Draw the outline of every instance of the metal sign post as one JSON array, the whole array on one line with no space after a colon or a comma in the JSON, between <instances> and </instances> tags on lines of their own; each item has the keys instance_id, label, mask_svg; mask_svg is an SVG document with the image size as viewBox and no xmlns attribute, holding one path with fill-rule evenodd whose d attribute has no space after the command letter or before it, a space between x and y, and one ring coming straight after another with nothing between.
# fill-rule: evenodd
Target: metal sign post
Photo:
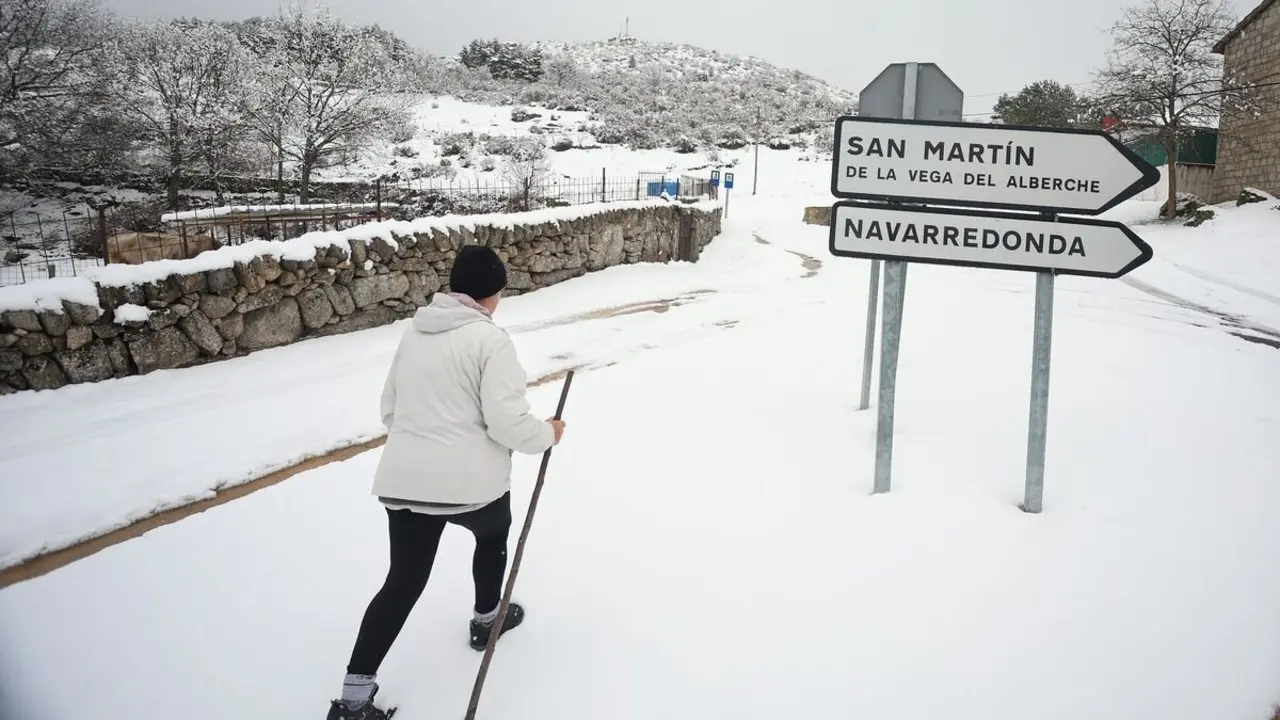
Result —
<instances>
[{"instance_id":1,"label":"metal sign post","mask_svg":"<svg viewBox=\"0 0 1280 720\"><path fill-rule=\"evenodd\" d=\"M1047 432L1053 310L1055 275L1051 272L1041 272L1036 274L1035 308L1033 336L1032 368L1028 433L1027 465L1022 510L1031 513L1038 513L1042 510L1043 498L1043 485L1047 447Z\"/></svg>"},{"instance_id":2,"label":"metal sign post","mask_svg":"<svg viewBox=\"0 0 1280 720\"><path fill-rule=\"evenodd\" d=\"M1058 213L1096 215L1156 184L1160 172L1111 137L1099 131L974 124L916 119L922 66L909 63L901 68L902 105L899 119L842 116L837 122L832 167L832 192L838 199L829 218L831 254L873 260L872 303L875 295L875 260L885 260L885 292L874 492L890 490L897 361L902 322L906 263L912 262L1033 272L1037 273L1027 460L1023 509L1033 514L1042 511L1046 451L1054 285L1056 274L1118 279L1152 259L1152 249L1122 223L1092 219L1056 217ZM867 403L869 362L864 362L863 408ZM897 82L893 65L880 76ZM868 327L874 324L874 307L869 306Z\"/></svg>"},{"instance_id":3,"label":"metal sign post","mask_svg":"<svg viewBox=\"0 0 1280 720\"><path fill-rule=\"evenodd\" d=\"M886 262L884 272L884 313L881 330L881 353L873 493L889 492L891 483L894 413L896 398L896 378L901 331L905 302L906 263L895 258ZM901 101L901 116L912 120L916 113L919 63L905 63Z\"/></svg>"},{"instance_id":4,"label":"metal sign post","mask_svg":"<svg viewBox=\"0 0 1280 720\"><path fill-rule=\"evenodd\" d=\"M870 274L868 286L867 317L865 327L865 333L863 363L863 370L859 411L868 409L870 401L870 394L874 356L877 307L880 289L881 261L873 258L870 263Z\"/></svg>"},{"instance_id":5,"label":"metal sign post","mask_svg":"<svg viewBox=\"0 0 1280 720\"><path fill-rule=\"evenodd\" d=\"M725 196L725 203L723 217L727 218L729 208L730 192L734 186L734 173L725 173L724 178L724 187L726 191Z\"/></svg>"},{"instance_id":6,"label":"metal sign post","mask_svg":"<svg viewBox=\"0 0 1280 720\"><path fill-rule=\"evenodd\" d=\"M896 63L888 66L859 93L859 116L883 118L920 117L958 120L962 117L963 103L963 92L937 65L930 63ZM872 260L870 264L867 317L864 344L863 371L859 410L869 409L875 343L875 331L881 272L881 260ZM890 292L886 282L886 295Z\"/></svg>"}]
</instances>

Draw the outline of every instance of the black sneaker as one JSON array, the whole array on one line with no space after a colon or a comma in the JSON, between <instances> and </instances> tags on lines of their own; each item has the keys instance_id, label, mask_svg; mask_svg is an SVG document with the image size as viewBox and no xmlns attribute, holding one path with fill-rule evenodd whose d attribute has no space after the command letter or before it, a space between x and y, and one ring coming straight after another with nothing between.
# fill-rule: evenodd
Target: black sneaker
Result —
<instances>
[{"instance_id":1,"label":"black sneaker","mask_svg":"<svg viewBox=\"0 0 1280 720\"><path fill-rule=\"evenodd\" d=\"M340 700L331 701L331 707L327 716L326 720L390 720L396 713L396 707L385 710L375 707L373 700L379 688L375 683L373 692L367 702L357 709L352 709Z\"/></svg>"},{"instance_id":2,"label":"black sneaker","mask_svg":"<svg viewBox=\"0 0 1280 720\"><path fill-rule=\"evenodd\" d=\"M470 622L470 646L477 651L485 651L490 638L493 623L483 624L473 618ZM522 623L525 615L523 607L513 601L509 606L499 637Z\"/></svg>"}]
</instances>

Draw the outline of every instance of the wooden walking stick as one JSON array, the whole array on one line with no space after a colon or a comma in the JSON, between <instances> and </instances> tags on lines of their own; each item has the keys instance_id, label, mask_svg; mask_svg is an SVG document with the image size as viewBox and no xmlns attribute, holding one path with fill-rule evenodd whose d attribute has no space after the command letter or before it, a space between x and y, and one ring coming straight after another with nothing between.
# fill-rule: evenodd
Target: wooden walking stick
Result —
<instances>
[{"instance_id":1,"label":"wooden walking stick","mask_svg":"<svg viewBox=\"0 0 1280 720\"><path fill-rule=\"evenodd\" d=\"M544 453L536 483L527 512L525 521L512 562L510 571L498 611L475 682L466 714L464 720L475 720L479 700L491 660L506 617L532 522L544 483L552 448L548 448ZM574 372L570 369L566 374L561 394L554 418L561 419Z\"/></svg>"}]
</instances>

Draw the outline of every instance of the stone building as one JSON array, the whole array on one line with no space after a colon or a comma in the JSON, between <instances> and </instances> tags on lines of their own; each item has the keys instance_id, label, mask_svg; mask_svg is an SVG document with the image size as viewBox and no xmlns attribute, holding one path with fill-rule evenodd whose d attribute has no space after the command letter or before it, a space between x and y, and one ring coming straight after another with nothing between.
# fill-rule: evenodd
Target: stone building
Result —
<instances>
[{"instance_id":1,"label":"stone building","mask_svg":"<svg viewBox=\"0 0 1280 720\"><path fill-rule=\"evenodd\" d=\"M1280 196L1280 83L1280 27L1280 0L1262 0L1260 4L1244 17L1238 25L1215 45L1214 52L1223 55L1225 72L1258 83L1263 110L1259 117L1224 116L1221 121L1219 147L1213 183L1212 203L1218 203L1234 199L1244 187L1254 187Z\"/></svg>"}]
</instances>

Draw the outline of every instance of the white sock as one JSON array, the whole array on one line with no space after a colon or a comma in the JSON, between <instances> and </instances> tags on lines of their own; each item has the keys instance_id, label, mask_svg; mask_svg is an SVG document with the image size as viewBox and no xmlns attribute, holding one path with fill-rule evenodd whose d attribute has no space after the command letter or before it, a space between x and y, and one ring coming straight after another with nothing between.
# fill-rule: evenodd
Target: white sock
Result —
<instances>
[{"instance_id":1,"label":"white sock","mask_svg":"<svg viewBox=\"0 0 1280 720\"><path fill-rule=\"evenodd\" d=\"M499 613L500 604L491 611L487 613L483 613L475 612L474 616L476 621L484 625L489 625L494 623Z\"/></svg>"},{"instance_id":2,"label":"white sock","mask_svg":"<svg viewBox=\"0 0 1280 720\"><path fill-rule=\"evenodd\" d=\"M346 674L344 681L341 700L350 708L355 709L362 707L369 702L375 689L375 675Z\"/></svg>"}]
</instances>

